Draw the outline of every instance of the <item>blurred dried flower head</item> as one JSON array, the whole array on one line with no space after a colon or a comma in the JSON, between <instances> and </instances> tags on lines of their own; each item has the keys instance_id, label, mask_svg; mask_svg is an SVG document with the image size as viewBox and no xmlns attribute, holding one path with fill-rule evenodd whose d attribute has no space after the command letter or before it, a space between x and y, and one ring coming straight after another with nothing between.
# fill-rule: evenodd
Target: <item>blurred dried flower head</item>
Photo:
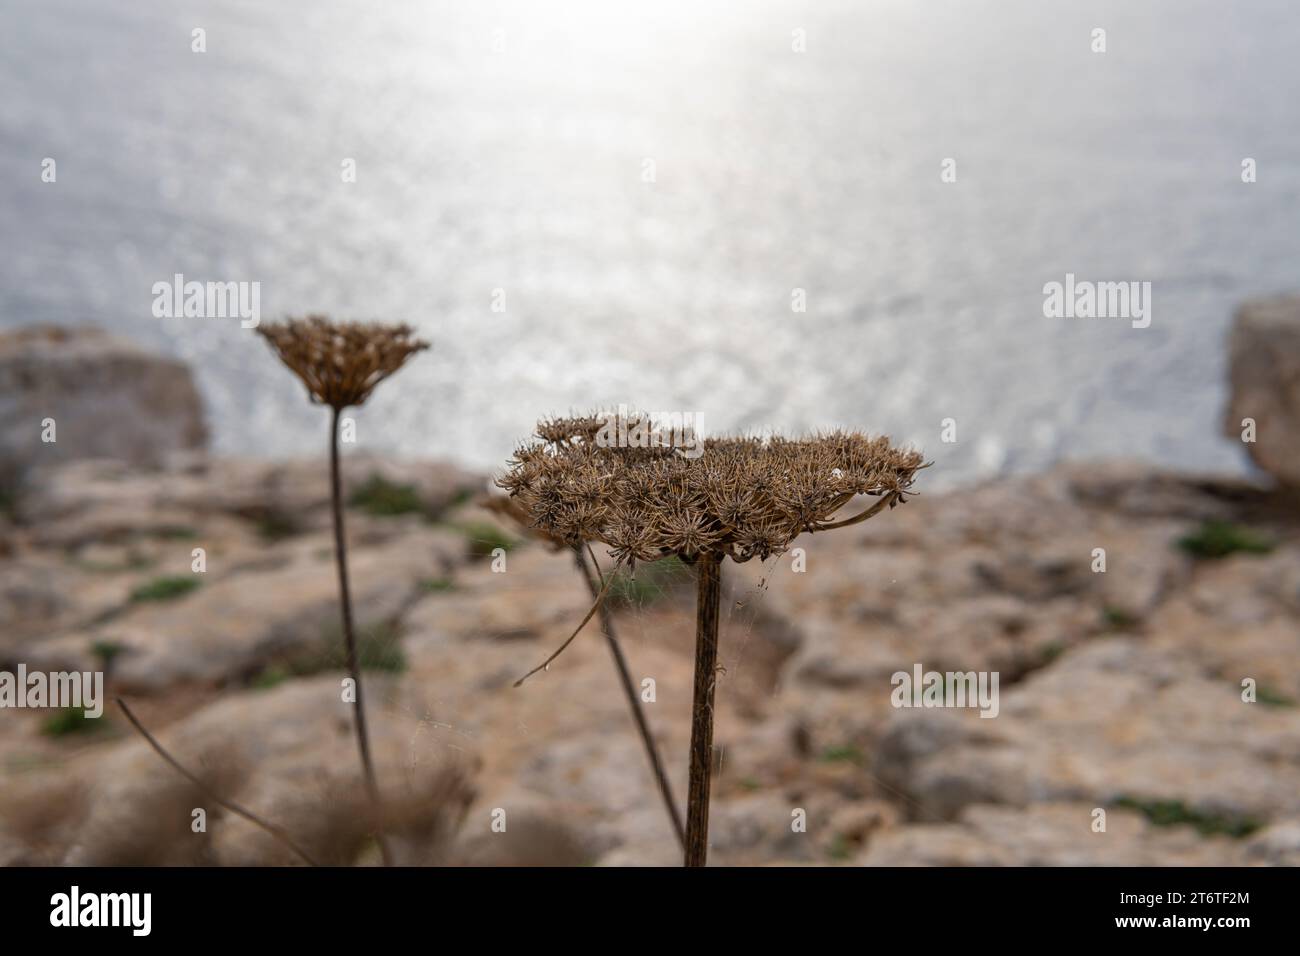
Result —
<instances>
[{"instance_id":1,"label":"blurred dried flower head","mask_svg":"<svg viewBox=\"0 0 1300 956\"><path fill-rule=\"evenodd\" d=\"M303 318L259 325L257 332L267 339L283 363L304 382L313 401L336 409L362 405L377 385L398 370L412 354L429 347L427 343L413 337L414 330L406 325L335 321L319 314Z\"/></svg>"},{"instance_id":2,"label":"blurred dried flower head","mask_svg":"<svg viewBox=\"0 0 1300 956\"><path fill-rule=\"evenodd\" d=\"M702 456L689 459L679 447L657 442L622 448L597 440L603 419L598 416L542 421L537 430L539 441L520 446L497 484L509 493L515 508L540 535L572 545L590 541L604 542L620 562L653 561L673 554L690 563L703 555L727 556L739 562L781 554L799 534L848 526L904 501L918 471L927 465L918 451L895 448L887 438L839 431L801 439L738 437L704 439ZM835 521L835 514L860 494L880 499L853 517Z\"/></svg>"}]
</instances>

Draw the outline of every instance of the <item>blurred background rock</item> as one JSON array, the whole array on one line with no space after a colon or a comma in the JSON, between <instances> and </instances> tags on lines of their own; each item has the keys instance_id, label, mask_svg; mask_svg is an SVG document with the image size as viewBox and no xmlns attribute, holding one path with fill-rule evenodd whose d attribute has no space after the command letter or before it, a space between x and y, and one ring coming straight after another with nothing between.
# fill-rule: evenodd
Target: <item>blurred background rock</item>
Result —
<instances>
[{"instance_id":1,"label":"blurred background rock","mask_svg":"<svg viewBox=\"0 0 1300 956\"><path fill-rule=\"evenodd\" d=\"M803 540L807 571L792 572L791 557L727 568L712 835L715 864L1300 864L1300 626L1300 530L1290 453L1300 414L1291 364L1300 308L1293 298L1244 305L1232 336L1232 418L1258 415L1256 460L1275 471L1250 478L1175 472L1135 460L1065 463L1043 472L916 498L886 521ZM340 683L342 674L325 485L317 462L239 460L185 447L166 455L156 435L190 436L198 417L183 366L130 349L131 375L107 374L125 347L93 332L39 330L0 338L7 408L50 408L74 435L111 403L130 408L138 389L151 413L113 417L102 441L49 452L33 419L5 461L22 475L0 520L0 662L6 668L105 669L111 694L129 694L145 722L181 760L334 863L374 863ZM355 595L380 770L402 863L481 864L675 864L678 851L598 635L587 632L544 674L520 689L512 681L568 635L591 599L567 556L524 541L480 503L488 478L453 465L351 453L344 456ZM285 849L260 831L213 808L206 834L189 831L189 809L205 802L137 739L112 706L98 722L64 712L0 711L0 861L17 863L288 863ZM666 563L642 568L618 588L616 620L635 679L654 678L655 700L646 706L676 787L683 791L694 633L684 573ZM1000 713L892 708L892 673L924 669L1000 673ZM60 348L82 363L90 349L106 349L105 369L56 394L14 370L61 366ZM154 404L154 382L167 380L177 399ZM194 547L205 549L207 572L190 571ZM1106 832L1093 832L1094 809L1108 811ZM505 551L507 573L493 572L490 554ZM1106 549L1106 573L1092 571L1097 547ZM495 810L506 810L506 832L492 831Z\"/></svg>"}]
</instances>

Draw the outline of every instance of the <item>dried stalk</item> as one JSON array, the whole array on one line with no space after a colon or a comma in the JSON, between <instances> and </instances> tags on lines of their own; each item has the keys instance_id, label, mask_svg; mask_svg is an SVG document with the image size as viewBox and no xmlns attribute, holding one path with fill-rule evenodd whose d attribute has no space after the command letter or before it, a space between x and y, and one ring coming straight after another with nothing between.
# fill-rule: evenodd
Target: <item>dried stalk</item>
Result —
<instances>
[{"instance_id":1,"label":"dried stalk","mask_svg":"<svg viewBox=\"0 0 1300 956\"><path fill-rule=\"evenodd\" d=\"M182 765L166 751L141 723L120 696L115 701L133 726L160 757L220 807L247 820L262 829L311 866L320 865L281 828L265 820L238 804L220 797L215 791Z\"/></svg>"},{"instance_id":2,"label":"dried stalk","mask_svg":"<svg viewBox=\"0 0 1300 956\"><path fill-rule=\"evenodd\" d=\"M540 536L576 548L597 540L608 545L620 565L651 562L672 554L697 568L697 624L685 855L687 867L706 864L722 559L763 560L784 553L799 535L854 526L906 501L917 472L927 466L919 452L895 447L888 439L855 432L830 432L803 439L731 437L702 440L669 433L641 414L616 422L611 414L543 420L536 430L538 441L522 444L497 484L511 495L511 506ZM860 495L878 500L851 518L838 518L839 511Z\"/></svg>"},{"instance_id":3,"label":"dried stalk","mask_svg":"<svg viewBox=\"0 0 1300 956\"><path fill-rule=\"evenodd\" d=\"M410 357L427 348L428 344L415 338L413 328L403 325L332 321L324 316L316 315L259 326L258 331L285 365L306 386L311 402L330 407L330 476L335 548L347 665L355 693L355 727L366 786L376 817L376 835L385 867L394 864L384 833L384 813L370 751L349 587L339 457L339 424L342 409L364 404L378 384L399 370Z\"/></svg>"},{"instance_id":4,"label":"dried stalk","mask_svg":"<svg viewBox=\"0 0 1300 956\"><path fill-rule=\"evenodd\" d=\"M603 601L618 569L616 565L615 570L608 576L604 585L595 597L593 604L571 635L544 661L517 680L513 686L517 688L535 674L549 669L551 663L562 654L578 635L585 626L603 605Z\"/></svg>"},{"instance_id":5,"label":"dried stalk","mask_svg":"<svg viewBox=\"0 0 1300 956\"><path fill-rule=\"evenodd\" d=\"M383 808L373 764L367 727L359 659L354 628L347 561L344 518L342 503L338 432L340 410L334 407L331 414L330 475L336 562L339 582L341 613L346 652L346 661L355 694L354 709L354 725L368 793L376 815L377 829L376 837L385 867L393 865L392 855L385 838Z\"/></svg>"},{"instance_id":6,"label":"dried stalk","mask_svg":"<svg viewBox=\"0 0 1300 956\"><path fill-rule=\"evenodd\" d=\"M714 556L704 556L697 563L697 616L686 835L684 866L689 867L704 867L707 861L709 808L711 783L715 693L717 677L718 638L721 586L721 558Z\"/></svg>"}]
</instances>

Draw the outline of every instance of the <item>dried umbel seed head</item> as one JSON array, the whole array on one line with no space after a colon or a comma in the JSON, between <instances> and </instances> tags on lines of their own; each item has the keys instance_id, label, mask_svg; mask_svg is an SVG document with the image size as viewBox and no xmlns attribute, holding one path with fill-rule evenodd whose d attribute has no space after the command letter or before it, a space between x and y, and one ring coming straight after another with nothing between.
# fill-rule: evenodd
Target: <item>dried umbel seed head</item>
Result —
<instances>
[{"instance_id":1,"label":"dried umbel seed head","mask_svg":"<svg viewBox=\"0 0 1300 956\"><path fill-rule=\"evenodd\" d=\"M652 561L674 554L689 563L703 556L728 557L740 562L782 553L799 534L849 526L904 501L918 471L927 465L918 451L895 448L886 437L871 438L855 432L835 432L803 439L728 437L703 440L703 453L689 458L679 448L657 443L620 448L598 440L600 417L546 420L537 429L540 440L520 447L497 484L510 494L514 508L540 535L572 546L591 541L604 542L621 562ZM879 499L851 518L836 520L835 515L859 494Z\"/></svg>"},{"instance_id":2,"label":"dried umbel seed head","mask_svg":"<svg viewBox=\"0 0 1300 956\"><path fill-rule=\"evenodd\" d=\"M278 323L263 324L256 329L271 345L283 363L304 382L313 401L336 409L362 405L377 385L398 370L412 354L427 348L429 344L413 337L414 331L410 326L332 321L319 314Z\"/></svg>"}]
</instances>

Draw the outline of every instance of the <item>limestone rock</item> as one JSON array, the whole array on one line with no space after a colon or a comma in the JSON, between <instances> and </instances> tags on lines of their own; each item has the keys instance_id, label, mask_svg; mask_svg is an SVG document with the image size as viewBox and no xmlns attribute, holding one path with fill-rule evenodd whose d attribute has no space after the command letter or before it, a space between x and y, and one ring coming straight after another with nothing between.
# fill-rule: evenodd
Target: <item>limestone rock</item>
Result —
<instances>
[{"instance_id":1,"label":"limestone rock","mask_svg":"<svg viewBox=\"0 0 1300 956\"><path fill-rule=\"evenodd\" d=\"M1286 487L1300 487L1300 304L1300 295L1287 295L1247 302L1237 310L1229 340L1230 399L1224 422L1224 433L1231 439L1241 442L1244 419L1249 418L1255 421L1255 441L1243 443L1254 463Z\"/></svg>"},{"instance_id":2,"label":"limestone rock","mask_svg":"<svg viewBox=\"0 0 1300 956\"><path fill-rule=\"evenodd\" d=\"M868 866L1225 866L1245 864L1245 852L1239 843L1225 837L1203 838L1188 826L1155 827L1135 813L1115 811L1108 813L1105 832L1092 831L1092 807L1086 804L1046 803L1019 809L990 806L971 806L956 823L906 826L874 836L858 862Z\"/></svg>"},{"instance_id":3,"label":"limestone rock","mask_svg":"<svg viewBox=\"0 0 1300 956\"><path fill-rule=\"evenodd\" d=\"M1115 637L1074 650L1002 693L999 717L985 720L972 711L900 710L894 714L876 755L875 773L904 795L914 820L951 820L977 802L1021 806L1036 802L1082 800L1093 806L1112 807L1126 802L1175 804L1189 819L1258 825L1300 813L1300 767L1292 756L1300 750L1300 709L1243 702L1236 682L1209 677L1195 659L1180 650L1153 648L1138 640Z\"/></svg>"},{"instance_id":4,"label":"limestone rock","mask_svg":"<svg viewBox=\"0 0 1300 956\"><path fill-rule=\"evenodd\" d=\"M129 693L157 693L185 683L216 685L241 682L253 676L269 661L305 654L321 654L341 670L343 661L336 578L329 542L320 538L318 550L281 566L222 576L188 575L200 585L188 595L170 601L138 603L86 633L77 629L62 638L33 640L15 655L33 667L83 670L95 666L93 647L111 645L117 648L112 673L114 684ZM360 642L373 632L386 631L421 594L421 580L441 574L461 545L457 536L430 529L388 546L355 550L350 557L351 584Z\"/></svg>"},{"instance_id":5,"label":"limestone rock","mask_svg":"<svg viewBox=\"0 0 1300 956\"><path fill-rule=\"evenodd\" d=\"M204 447L208 438L200 399L188 366L178 360L158 356L96 328L40 326L0 334L0 468L14 481L35 466L76 459L110 458L138 465L158 463L167 453ZM43 420L54 419L56 442L42 442Z\"/></svg>"}]
</instances>

